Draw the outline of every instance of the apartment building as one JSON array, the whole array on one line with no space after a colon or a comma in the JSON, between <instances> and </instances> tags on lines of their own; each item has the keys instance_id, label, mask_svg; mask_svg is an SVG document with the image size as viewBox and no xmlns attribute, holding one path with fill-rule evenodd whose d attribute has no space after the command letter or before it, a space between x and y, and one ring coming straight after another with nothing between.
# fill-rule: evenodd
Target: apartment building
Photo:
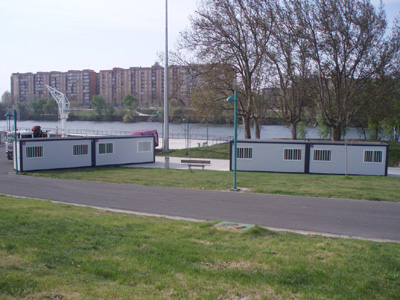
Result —
<instances>
[{"instance_id":1,"label":"apartment building","mask_svg":"<svg viewBox=\"0 0 400 300\"><path fill-rule=\"evenodd\" d=\"M100 88L98 93L104 97L109 104L120 105L125 94L130 93L138 99L139 106L150 107L160 107L163 105L164 91L164 68L158 64L151 67L132 67L128 69L116 68L109 70L103 70L99 72L99 76ZM187 84L191 81L187 79L189 74L186 67L176 66L169 66L169 98L174 98L179 100L190 106L191 94Z\"/></svg>"},{"instance_id":2,"label":"apartment building","mask_svg":"<svg viewBox=\"0 0 400 300\"><path fill-rule=\"evenodd\" d=\"M75 105L89 108L93 95L102 95L105 99L107 103L117 106L121 105L124 96L129 93L135 96L138 100L138 105L145 107L160 107L163 105L164 93L164 68L157 63L151 67L132 67L128 69L118 68L114 68L111 70L102 70L98 73L92 70L60 72L53 71L51 72L25 73L13 73L11 76L11 94L15 103L30 103L38 99L52 97L44 85L50 85L66 95L70 101L75 102ZM185 105L191 105L191 88L192 80L189 68L180 66L169 66L169 99L173 98L180 101Z\"/></svg>"},{"instance_id":3,"label":"apartment building","mask_svg":"<svg viewBox=\"0 0 400 300\"><path fill-rule=\"evenodd\" d=\"M67 72L39 72L34 74L32 73L13 73L11 76L11 93L14 103L26 103L28 104L42 98L50 98L51 96L45 85L52 86L61 92L67 95L69 100L76 103L79 106L89 106L91 99L96 93L96 73L92 70L77 71L71 70Z\"/></svg>"}]
</instances>

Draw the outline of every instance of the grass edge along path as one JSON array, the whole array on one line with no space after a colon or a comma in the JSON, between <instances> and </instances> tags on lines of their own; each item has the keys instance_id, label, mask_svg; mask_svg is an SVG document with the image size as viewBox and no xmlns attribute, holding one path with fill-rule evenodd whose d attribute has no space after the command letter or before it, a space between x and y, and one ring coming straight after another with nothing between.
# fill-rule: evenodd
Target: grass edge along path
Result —
<instances>
[{"instance_id":1,"label":"grass edge along path","mask_svg":"<svg viewBox=\"0 0 400 300\"><path fill-rule=\"evenodd\" d=\"M132 215L54 203L47 201L0 196L0 299L213 299L397 299L400 288L400 244L301 235L285 232L276 233L259 227L243 232L219 230L212 221L198 223Z\"/></svg>"}]
</instances>

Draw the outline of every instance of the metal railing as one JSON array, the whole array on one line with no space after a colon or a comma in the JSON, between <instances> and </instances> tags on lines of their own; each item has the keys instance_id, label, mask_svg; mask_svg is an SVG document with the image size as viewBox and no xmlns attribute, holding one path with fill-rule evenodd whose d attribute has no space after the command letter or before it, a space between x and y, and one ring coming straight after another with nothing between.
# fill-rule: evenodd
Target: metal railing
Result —
<instances>
[{"instance_id":1,"label":"metal railing","mask_svg":"<svg viewBox=\"0 0 400 300\"><path fill-rule=\"evenodd\" d=\"M210 142L219 143L225 143L230 141L234 138L231 136L224 136L212 135L208 135L208 139ZM207 135L203 134L190 134L189 140L202 140L206 141L207 139ZM170 133L169 139L186 139L187 137L185 133Z\"/></svg>"},{"instance_id":2,"label":"metal railing","mask_svg":"<svg viewBox=\"0 0 400 300\"><path fill-rule=\"evenodd\" d=\"M129 135L133 131L113 130L102 130L80 129L67 129L66 133L71 135L84 136L114 136ZM215 143L225 143L230 141L234 138L231 136L208 135L208 141ZM186 133L182 133L170 132L169 138L172 139L183 139L183 140L187 138ZM207 134L199 134L193 133L195 134L190 134L190 140L202 140L207 141ZM42 127L42 130L57 134L61 134L60 128L50 128ZM0 131L7 131L7 127L0 127ZM31 128L19 128L19 130L31 130ZM159 137L162 138L161 134L159 132Z\"/></svg>"}]
</instances>

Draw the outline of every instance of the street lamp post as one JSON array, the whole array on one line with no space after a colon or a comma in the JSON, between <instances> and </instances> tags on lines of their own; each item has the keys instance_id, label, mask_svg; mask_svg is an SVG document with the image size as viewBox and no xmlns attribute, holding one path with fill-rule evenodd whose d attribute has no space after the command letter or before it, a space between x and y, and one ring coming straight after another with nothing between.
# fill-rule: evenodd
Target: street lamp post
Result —
<instances>
[{"instance_id":1,"label":"street lamp post","mask_svg":"<svg viewBox=\"0 0 400 300\"><path fill-rule=\"evenodd\" d=\"M168 103L168 93L169 85L168 87L169 82L168 77L169 73L168 68L168 0L166 0L165 3L165 57L164 80L164 133L164 138L163 143L164 153L166 153L170 152L169 149L169 119L168 114L169 110Z\"/></svg>"},{"instance_id":2,"label":"street lamp post","mask_svg":"<svg viewBox=\"0 0 400 300\"><path fill-rule=\"evenodd\" d=\"M5 116L7 119L8 117L8 129L6 130L10 131L11 130L10 121L11 116L12 116L10 112L8 112Z\"/></svg>"},{"instance_id":3,"label":"street lamp post","mask_svg":"<svg viewBox=\"0 0 400 300\"><path fill-rule=\"evenodd\" d=\"M234 97L231 96L227 98L227 101L233 101L234 103L234 154L233 152L234 158L234 171L233 188L230 190L233 191L239 191L239 189L237 187L237 179L236 175L237 171L237 91L234 91Z\"/></svg>"},{"instance_id":4,"label":"street lamp post","mask_svg":"<svg viewBox=\"0 0 400 300\"><path fill-rule=\"evenodd\" d=\"M208 147L208 141L209 137L208 139L209 135L208 137L209 130L208 125L208 118L206 118L206 126L207 130L206 131L207 134L206 137L207 135L206 144Z\"/></svg>"},{"instance_id":5,"label":"street lamp post","mask_svg":"<svg viewBox=\"0 0 400 300\"><path fill-rule=\"evenodd\" d=\"M14 138L13 153L14 159L15 157L14 163L16 171L16 174L18 174L18 168L17 151L17 112L14 108Z\"/></svg>"},{"instance_id":6,"label":"street lamp post","mask_svg":"<svg viewBox=\"0 0 400 300\"><path fill-rule=\"evenodd\" d=\"M185 138L186 142L186 155L188 155L189 141L190 137L189 139L189 117L185 118L187 119L183 119L183 121L186 121L186 134Z\"/></svg>"},{"instance_id":7,"label":"street lamp post","mask_svg":"<svg viewBox=\"0 0 400 300\"><path fill-rule=\"evenodd\" d=\"M156 113L161 115L162 125L162 134L163 146L164 148L164 122L163 113L161 111L157 111Z\"/></svg>"}]
</instances>

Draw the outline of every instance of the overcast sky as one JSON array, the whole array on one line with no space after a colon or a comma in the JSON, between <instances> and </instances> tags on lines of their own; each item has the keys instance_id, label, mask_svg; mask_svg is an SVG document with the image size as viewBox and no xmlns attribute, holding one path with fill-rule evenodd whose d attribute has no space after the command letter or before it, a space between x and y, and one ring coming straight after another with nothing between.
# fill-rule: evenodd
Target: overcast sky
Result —
<instances>
[{"instance_id":1,"label":"overcast sky","mask_svg":"<svg viewBox=\"0 0 400 300\"><path fill-rule=\"evenodd\" d=\"M150 67L159 59L157 54L165 51L165 0L6 0L0 0L0 31L2 43L0 49L0 93L10 89L10 77L12 73L60 71L91 69L97 71L111 69L115 67L127 68L132 67ZM169 0L169 50L173 50L180 32L190 27L188 16L193 14L197 6L197 0ZM387 17L391 20L400 12L400 0L384 0ZM371 0L376 5L379 0Z\"/></svg>"}]
</instances>

